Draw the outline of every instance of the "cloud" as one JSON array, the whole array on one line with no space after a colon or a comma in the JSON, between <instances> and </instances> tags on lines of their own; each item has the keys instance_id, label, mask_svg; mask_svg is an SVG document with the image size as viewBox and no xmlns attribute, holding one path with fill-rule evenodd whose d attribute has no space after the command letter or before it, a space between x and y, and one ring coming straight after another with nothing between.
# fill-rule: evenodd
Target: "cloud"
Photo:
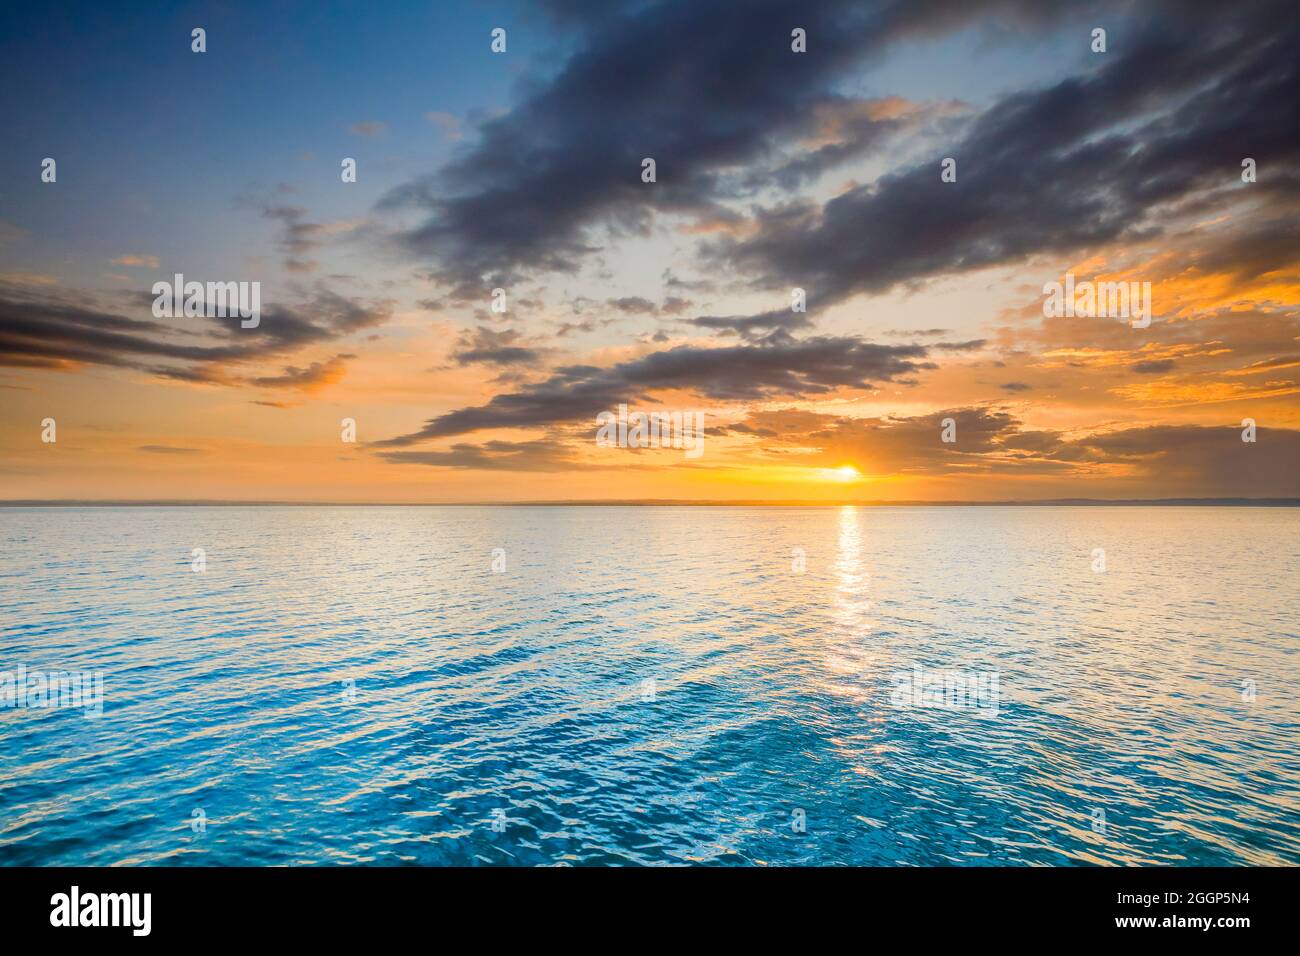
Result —
<instances>
[{"instance_id":1,"label":"cloud","mask_svg":"<svg viewBox=\"0 0 1300 956\"><path fill-rule=\"evenodd\" d=\"M561 338L567 337L575 332L589 333L609 325L618 319L610 318L599 319L589 318L578 321L557 323L556 337Z\"/></svg>"},{"instance_id":2,"label":"cloud","mask_svg":"<svg viewBox=\"0 0 1300 956\"><path fill-rule=\"evenodd\" d=\"M146 453L168 455L181 455L202 454L202 450L194 448L176 446L156 445L143 445L138 447L138 450Z\"/></svg>"},{"instance_id":3,"label":"cloud","mask_svg":"<svg viewBox=\"0 0 1300 956\"><path fill-rule=\"evenodd\" d=\"M1250 403L1243 415L1259 410L1263 402L1300 394L1300 359L1295 355L1300 336L1300 310L1292 306L1269 310L1225 308L1197 313L1195 320L1155 322L1146 330L1133 330L1125 322L1102 318L1044 318L1032 326L1019 325L998 329L992 341L1014 371L1007 376L1043 386L1050 381L1053 403L1093 409L1137 402L1149 419L1152 409L1205 406L1205 414L1216 418L1223 413L1216 407L1227 402Z\"/></svg>"},{"instance_id":4,"label":"cloud","mask_svg":"<svg viewBox=\"0 0 1300 956\"><path fill-rule=\"evenodd\" d=\"M815 419L800 411L793 420L788 412L761 413L750 416L751 423L767 429L778 443L791 443L820 449L808 457L809 464L827 465L849 459L866 463L873 474L931 474L962 470L980 462L988 466L1002 450L1001 441L1019 428L1017 419L1005 411L983 408L956 408L919 416L860 419L820 415ZM945 420L951 418L955 423L957 442L942 442Z\"/></svg>"},{"instance_id":5,"label":"cloud","mask_svg":"<svg viewBox=\"0 0 1300 956\"><path fill-rule=\"evenodd\" d=\"M424 114L425 118L438 127L449 141L460 141L463 137L460 119L451 114L440 111L429 111Z\"/></svg>"},{"instance_id":6,"label":"cloud","mask_svg":"<svg viewBox=\"0 0 1300 956\"><path fill-rule=\"evenodd\" d=\"M461 366L477 364L503 366L534 365L544 356L544 350L518 345L523 335L516 330L508 329L498 331L486 326L479 325L472 333L463 332L451 357Z\"/></svg>"},{"instance_id":7,"label":"cloud","mask_svg":"<svg viewBox=\"0 0 1300 956\"><path fill-rule=\"evenodd\" d=\"M567 446L555 440L541 439L524 442L490 441L479 445L458 442L445 451L379 451L379 457L396 464L415 464L462 469L498 471L566 471L578 465L578 461Z\"/></svg>"},{"instance_id":8,"label":"cloud","mask_svg":"<svg viewBox=\"0 0 1300 956\"><path fill-rule=\"evenodd\" d=\"M714 400L747 400L781 396L825 394L840 388L870 389L875 381L887 381L934 365L925 361L926 348L914 345L877 345L852 337L819 337L718 348L675 347L605 368L581 365L560 368L548 380L495 396L485 405L459 409L430 420L417 432L373 443L378 447L407 446L423 440L453 436L484 429L533 427L593 418L599 412L662 390L686 390Z\"/></svg>"},{"instance_id":9,"label":"cloud","mask_svg":"<svg viewBox=\"0 0 1300 956\"><path fill-rule=\"evenodd\" d=\"M57 277L51 275L27 272L6 272L0 274L0 283L28 286L52 286L57 285L59 281Z\"/></svg>"},{"instance_id":10,"label":"cloud","mask_svg":"<svg viewBox=\"0 0 1300 956\"><path fill-rule=\"evenodd\" d=\"M754 189L773 181L786 190L792 190L813 180L835 167L882 149L896 136L919 127L927 122L939 120L963 111L959 104L949 103L936 105L912 103L898 96L875 99L858 99L835 95L831 95L813 105L809 113L809 129L800 137L792 156L771 169L761 167L748 178Z\"/></svg>"},{"instance_id":11,"label":"cloud","mask_svg":"<svg viewBox=\"0 0 1300 956\"><path fill-rule=\"evenodd\" d=\"M738 334L743 338L754 339L773 332L788 332L811 327L813 323L808 314L786 308L772 310L755 315L727 316L698 316L688 320L690 324L701 328Z\"/></svg>"},{"instance_id":12,"label":"cloud","mask_svg":"<svg viewBox=\"0 0 1300 956\"><path fill-rule=\"evenodd\" d=\"M649 300L639 296L629 296L610 300L608 304L619 311L630 314L654 314L657 310L657 306Z\"/></svg>"},{"instance_id":13,"label":"cloud","mask_svg":"<svg viewBox=\"0 0 1300 956\"><path fill-rule=\"evenodd\" d=\"M307 219L307 210L302 207L279 204L268 204L261 207L261 212L264 217L279 223L283 229L277 245L287 254L283 264L287 271L294 273L310 273L317 268L318 263L306 257L331 239L358 229L363 223L358 220L343 220L331 222L312 222Z\"/></svg>"},{"instance_id":14,"label":"cloud","mask_svg":"<svg viewBox=\"0 0 1300 956\"><path fill-rule=\"evenodd\" d=\"M1133 372L1141 374L1158 374L1168 372L1175 368L1176 364L1172 359L1162 359L1161 360L1143 361L1135 363L1131 366Z\"/></svg>"},{"instance_id":15,"label":"cloud","mask_svg":"<svg viewBox=\"0 0 1300 956\"><path fill-rule=\"evenodd\" d=\"M345 358L353 356L339 355L323 362L314 362L305 367L285 367L281 375L250 378L250 384L266 388L288 388L308 392L317 391L329 385L337 383L344 377L346 367Z\"/></svg>"},{"instance_id":16,"label":"cloud","mask_svg":"<svg viewBox=\"0 0 1300 956\"><path fill-rule=\"evenodd\" d=\"M906 36L937 33L994 16L1014 19L1042 15L1044 4L1001 2L892 2L868 5L850 0L804 0L796 18L813 40L808 55L790 52L790 6L783 0L748 0L741 15L733 5L672 0L621 8L621 13L593 18L577 52L551 78L509 112L482 124L477 144L443 168L389 192L380 207L418 210L424 220L396 237L408 254L432 261L439 276L450 285L476 286L486 277L511 277L530 270L571 272L595 249L590 231L601 226L620 232L644 232L653 212L676 213L702 220L735 218L722 201L747 189L730 172L771 154L775 146L811 135L838 110L841 129L857 151L865 134L846 125L845 112L869 124L873 107L849 102L834 88L847 70ZM658 181L651 186L640 181L641 161L647 156L657 160ZM899 119L877 103L877 122L894 123ZM785 169L786 178L803 179L809 173L797 164ZM556 4L550 12L569 22L562 10L587 6Z\"/></svg>"},{"instance_id":17,"label":"cloud","mask_svg":"<svg viewBox=\"0 0 1300 956\"><path fill-rule=\"evenodd\" d=\"M578 435L618 403L707 408L721 438L710 468L793 463L819 469L853 461L872 474L923 477L1011 476L1108 482L1173 494L1294 485L1294 432L1275 428L1245 446L1228 425L1249 415L1268 425L1295 425L1300 371L1300 29L1286 4L1101 3L1096 21L1109 26L1111 53L1087 54L1087 19L1069 2L894 0L755 0L720 5L689 0L538 0L565 55L520 78L510 110L424 113L449 162L397 186L380 202L399 252L419 266L356 262L351 288L392 290L393 300L341 296L325 283L305 280L343 237L380 235L373 220L337 220L304 207L283 183L243 201L261 217L292 280L288 298L268 303L257 331L207 319L152 321L145 294L62 289L54 276L14 272L0 277L0 366L63 371L93 364L185 382L252 389L239 399L284 409L343 379L355 360L341 339L371 337L399 302L450 314L464 306L477 324L432 343L448 369L424 424L370 445L384 461L459 469L538 472L585 468ZM1110 319L1038 318L1038 274L1068 269L1153 281L1157 320L1144 331ZM368 360L385 368L351 387L389 391L405 372L430 365L427 314L394 331ZM984 29L1002 69L972 85L974 107L925 76L928 58L970 48ZM975 271L1023 268L1003 329L988 321L1004 283ZM930 329L889 329L878 342L831 330L902 324L905 314ZM488 316L487 291L498 284L510 287L511 315ZM890 292L898 299L852 315L849 299ZM810 313L779 308L792 285L807 290ZM159 257L131 252L112 261L133 268L159 268ZM954 296L921 297L928 281L950 277ZM789 28L808 28L809 53L791 54ZM350 126L354 135L383 136L388 127L377 119ZM1239 181L1245 155L1259 160L1259 182ZM940 182L939 159L957 158L957 182ZM659 182L639 181L644 156L657 159ZM958 421L958 443L939 441L943 417ZM558 359L560 345L592 344L591 354ZM580 272L574 282L544 282L538 274ZM146 454L187 454L169 445L138 445ZM1027 29L1026 43L1007 43L1002 28ZM0 221L0 245L24 234ZM935 410L996 396L988 406Z\"/></svg>"},{"instance_id":18,"label":"cloud","mask_svg":"<svg viewBox=\"0 0 1300 956\"><path fill-rule=\"evenodd\" d=\"M982 338L955 342L943 341L928 344L927 347L938 351L944 351L957 353L978 351L984 348L989 344L987 339Z\"/></svg>"},{"instance_id":19,"label":"cloud","mask_svg":"<svg viewBox=\"0 0 1300 956\"><path fill-rule=\"evenodd\" d=\"M1259 428L1255 444L1242 442L1240 426L1158 425L1122 428L1079 435L1024 428L1020 419L1005 411L987 408L958 408L912 417L844 418L796 409L780 409L754 413L728 431L752 435L759 448L769 451L786 447L796 451L781 455L782 463L831 468L850 460L875 476L973 478L983 476L1047 476L1075 481L1109 476L1111 485L1089 484L1089 491L1103 487L1107 497L1126 487L1136 495L1158 497L1300 497L1300 430ZM956 421L956 443L941 441L944 419Z\"/></svg>"},{"instance_id":20,"label":"cloud","mask_svg":"<svg viewBox=\"0 0 1300 956\"><path fill-rule=\"evenodd\" d=\"M131 267L140 267L154 269L158 269L160 265L159 257L152 255L125 254L111 260L112 264Z\"/></svg>"},{"instance_id":21,"label":"cloud","mask_svg":"<svg viewBox=\"0 0 1300 956\"><path fill-rule=\"evenodd\" d=\"M386 300L366 302L346 298L325 289L318 289L295 306L264 306L258 329L239 329L238 318L179 318L163 321L140 319L83 304L85 292L37 290L0 283L0 366L70 370L85 364L131 368L182 381L235 385L243 379L235 371L238 367L288 355L304 347L321 344L382 323L390 316L392 303ZM142 294L130 297L132 311L145 312L153 296Z\"/></svg>"},{"instance_id":22,"label":"cloud","mask_svg":"<svg viewBox=\"0 0 1300 956\"><path fill-rule=\"evenodd\" d=\"M1226 427L1164 425L1125 429L1084 439L1077 443L1108 459L1119 459L1133 464L1141 475L1153 479L1152 487L1168 489L1168 496L1261 497L1300 497L1300 431L1258 428L1256 443L1243 443L1239 425Z\"/></svg>"},{"instance_id":23,"label":"cloud","mask_svg":"<svg viewBox=\"0 0 1300 956\"><path fill-rule=\"evenodd\" d=\"M882 293L900 284L1160 235L1173 209L1213 193L1239 173L1243 144L1285 169L1300 161L1300 68L1294 55L1300 27L1273 28L1262 14L1249 30L1227 21L1163 17L1133 35L1094 72L1043 89L1010 94L973 120L964 136L943 150L957 160L957 182L940 182L938 156L842 193L823 203L801 198L756 211L751 230L707 240L703 252L714 269L735 269L772 289L800 285L821 308L860 293ZM1285 173L1269 187L1288 194L1293 187ZM1241 201L1238 193L1219 196L1220 201Z\"/></svg>"},{"instance_id":24,"label":"cloud","mask_svg":"<svg viewBox=\"0 0 1300 956\"><path fill-rule=\"evenodd\" d=\"M480 142L442 170L391 191L382 206L423 212L423 221L397 237L408 253L433 261L432 275L457 288L476 289L532 271L573 272L599 247L599 232L645 233L656 212L731 225L700 245L706 263L715 273L751 276L765 288L807 287L818 311L858 293L882 293L900 284L1159 235L1173 206L1187 211L1233 179L1243 141L1271 161L1271 193L1300 196L1300 179L1287 172L1300 157L1293 35L1270 26L1282 7L1270 4L1242 12L1203 11L1209 22L1191 21L1166 3L1136 12L1121 5L1126 43L1089 72L1041 89L1012 93L945 134L944 151L959 158L957 183L940 182L937 156L820 202L803 197L756 209L742 221L731 204L766 184L792 188L904 126L956 122L957 104L920 104L895 96L855 100L836 85L898 37L938 36L990 16L1039 26L1070 5L885 3L871 7L832 0L810 3L799 14L817 49L802 57L771 37L779 6L774 0L760 0L737 21L724 5L636 4L588 23L579 53L512 110L483 124ZM778 309L754 315L702 315L689 320L698 328L754 339L811 328L813 316ZM656 158L660 180L648 188L636 175L646 154ZM1272 249L1287 248L1295 220L1278 217Z\"/></svg>"}]
</instances>

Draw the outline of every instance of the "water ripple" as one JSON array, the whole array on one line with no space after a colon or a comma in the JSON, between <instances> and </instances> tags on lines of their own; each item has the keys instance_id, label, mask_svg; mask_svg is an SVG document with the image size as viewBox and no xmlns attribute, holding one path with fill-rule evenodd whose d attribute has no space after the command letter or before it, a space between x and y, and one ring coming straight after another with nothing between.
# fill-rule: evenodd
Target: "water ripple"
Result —
<instances>
[{"instance_id":1,"label":"water ripple","mask_svg":"<svg viewBox=\"0 0 1300 956\"><path fill-rule=\"evenodd\" d=\"M0 669L103 671L104 715L94 720L71 708L0 708L0 862L5 864L920 865L1300 864L1300 651L1296 623L1298 512L1288 509L1132 508L236 508L0 509ZM899 706L891 692L913 667L999 675L997 710ZM505 548L507 571L492 573L492 549ZM207 571L190 570L194 547L206 549ZM1095 547L1106 549L1107 572L1090 570Z\"/></svg>"}]
</instances>

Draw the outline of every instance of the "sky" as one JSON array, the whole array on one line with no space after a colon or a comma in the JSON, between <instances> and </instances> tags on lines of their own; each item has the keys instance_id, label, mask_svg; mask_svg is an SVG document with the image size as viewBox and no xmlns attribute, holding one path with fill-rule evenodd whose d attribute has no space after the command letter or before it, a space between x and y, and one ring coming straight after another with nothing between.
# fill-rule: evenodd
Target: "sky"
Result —
<instances>
[{"instance_id":1,"label":"sky","mask_svg":"<svg viewBox=\"0 0 1300 956\"><path fill-rule=\"evenodd\" d=\"M1300 496L1300 21L1290 4L1001 2L539 0L535 2L46 4L0 11L0 499L418 502L604 500L1002 500ZM259 283L261 317L157 315L154 283L185 281ZM598 442L598 419L619 409L703 416L699 452ZM1097 309L1049 315L1049 288L1074 283L1150 283L1150 324Z\"/></svg>"}]
</instances>

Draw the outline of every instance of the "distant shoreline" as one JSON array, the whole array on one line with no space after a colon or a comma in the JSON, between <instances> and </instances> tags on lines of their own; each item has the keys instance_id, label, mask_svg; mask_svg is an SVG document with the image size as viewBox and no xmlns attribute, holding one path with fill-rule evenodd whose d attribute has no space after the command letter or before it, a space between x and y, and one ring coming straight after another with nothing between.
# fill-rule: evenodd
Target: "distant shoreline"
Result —
<instances>
[{"instance_id":1,"label":"distant shoreline","mask_svg":"<svg viewBox=\"0 0 1300 956\"><path fill-rule=\"evenodd\" d=\"M1119 499L1064 498L1060 499L976 501L948 500L859 500L843 499L820 501L798 500L717 500L665 499L591 500L376 502L227 500L44 500L32 499L0 500L0 508L51 507L631 507L842 507L847 505L867 507L1061 507L1084 506L1181 507L1197 506L1216 507L1300 507L1300 498L1197 498Z\"/></svg>"}]
</instances>

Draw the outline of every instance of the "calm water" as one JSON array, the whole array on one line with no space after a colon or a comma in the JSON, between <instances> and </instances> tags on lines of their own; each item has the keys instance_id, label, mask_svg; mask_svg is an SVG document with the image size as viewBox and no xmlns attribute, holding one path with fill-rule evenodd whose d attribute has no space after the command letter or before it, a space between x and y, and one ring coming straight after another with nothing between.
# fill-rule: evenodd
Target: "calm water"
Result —
<instances>
[{"instance_id":1,"label":"calm water","mask_svg":"<svg viewBox=\"0 0 1300 956\"><path fill-rule=\"evenodd\" d=\"M0 509L0 669L103 671L105 704L98 720L72 708L0 708L0 863L13 864L1027 864L1300 864L1299 510L1246 508L210 508ZM899 705L895 674L913 667L998 676L996 707ZM192 571L192 548L206 549L206 572ZM1093 572L1093 548L1105 549L1106 572ZM492 572L494 548L505 549L505 573Z\"/></svg>"}]
</instances>

